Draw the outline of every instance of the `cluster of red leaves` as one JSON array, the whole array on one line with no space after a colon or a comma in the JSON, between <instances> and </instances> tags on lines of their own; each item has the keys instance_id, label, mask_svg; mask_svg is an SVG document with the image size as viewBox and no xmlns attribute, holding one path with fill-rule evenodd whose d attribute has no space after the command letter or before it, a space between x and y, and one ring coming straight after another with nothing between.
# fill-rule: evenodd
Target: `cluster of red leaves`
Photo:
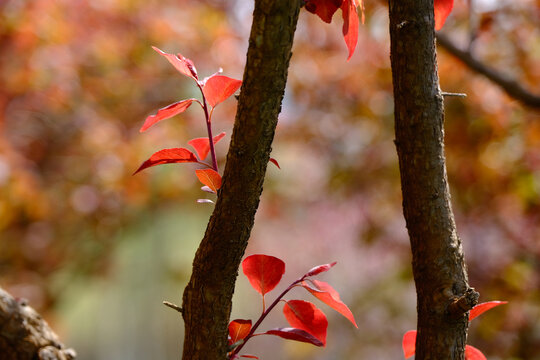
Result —
<instances>
[{"instance_id":1,"label":"cluster of red leaves","mask_svg":"<svg viewBox=\"0 0 540 360\"><path fill-rule=\"evenodd\" d=\"M343 26L342 31L348 51L348 61L354 53L357 44L359 23L357 8L360 7L362 15L362 23L364 23L364 7L363 0L305 0L305 6L306 10L319 16L325 23L331 23L333 16L338 9L342 10ZM435 29L440 30L443 26L453 7L454 0L434 0Z\"/></svg>"},{"instance_id":2,"label":"cluster of red leaves","mask_svg":"<svg viewBox=\"0 0 540 360\"><path fill-rule=\"evenodd\" d=\"M264 296L278 285L285 271L285 263L276 257L256 254L245 258L242 263L242 269L254 289L263 296L263 313L253 327L251 320L237 319L230 322L229 327L229 344L231 348L230 359L239 357L258 358L253 355L237 355L240 350L250 337L262 335L275 335L286 339L309 343L318 346L325 346L328 322L325 314L312 303L304 300L292 300L284 301L283 313L290 327L272 329L261 333L254 333L257 328L266 316L288 291L297 286L303 287L320 300L347 318L354 326L358 327L351 311L340 299L339 293L326 282L309 279L328 270L336 264L335 262L314 267L284 290L268 308L264 310Z\"/></svg>"},{"instance_id":3,"label":"cluster of red leaves","mask_svg":"<svg viewBox=\"0 0 540 360\"><path fill-rule=\"evenodd\" d=\"M415 329L410 331L406 332L403 338L402 345L403 350L405 358L409 358L415 354L416 342L416 338L417 332ZM472 308L469 314L469 322L478 316L494 307L508 303L505 301L493 301L479 304ZM474 347L466 344L465 351L465 360L487 360L481 351Z\"/></svg>"},{"instance_id":4,"label":"cluster of red leaves","mask_svg":"<svg viewBox=\"0 0 540 360\"><path fill-rule=\"evenodd\" d=\"M204 110L209 131L208 137L191 139L188 143L194 149L195 153L185 148L178 148L164 149L155 153L136 170L135 174L147 168L163 164L178 163L199 163L207 168L195 170L197 178L205 185L202 189L216 194L221 186L221 177L218 172L215 154L211 150L215 144L224 137L225 133L212 137L211 132L211 114L214 108L233 94L240 88L242 82L222 75L218 72L200 81L194 63L180 54L168 54L153 46L153 49L163 56L182 74L194 80L202 95L202 102L193 98L180 101L159 109L157 113L146 118L139 132L144 132L160 121L170 118L183 112L189 108L193 102L198 103ZM212 165L203 162L209 152L213 154ZM211 108L209 112L208 105Z\"/></svg>"},{"instance_id":5,"label":"cluster of red leaves","mask_svg":"<svg viewBox=\"0 0 540 360\"><path fill-rule=\"evenodd\" d=\"M192 139L187 143L194 148L197 155L185 148L178 148L164 149L155 153L138 168L134 173L135 174L147 168L163 164L180 163L199 163L207 168L196 170L196 176L204 185L204 190L216 193L221 186L221 176L219 175L213 145L224 137L224 133L213 137L211 129L211 116L214 108L233 94L240 88L242 82L222 75L218 72L200 81L193 61L180 54L169 54L153 46L154 50L164 57L182 74L194 80L202 95L202 102L194 98L182 100L159 109L157 113L148 117L139 131L144 132L160 121L170 118L187 110L194 101L204 109L208 131L208 137ZM359 22L357 9L360 5L362 13L362 22L364 22L364 13L363 0L305 0L305 6L307 10L317 15L326 23L331 23L333 16L338 9L342 10L343 24L343 35L349 53L348 60L353 56L357 43ZM454 0L434 0L435 29L440 30L452 9ZM203 161L210 151L212 155L212 165L208 164ZM269 160L279 167L279 163L274 159Z\"/></svg>"}]
</instances>

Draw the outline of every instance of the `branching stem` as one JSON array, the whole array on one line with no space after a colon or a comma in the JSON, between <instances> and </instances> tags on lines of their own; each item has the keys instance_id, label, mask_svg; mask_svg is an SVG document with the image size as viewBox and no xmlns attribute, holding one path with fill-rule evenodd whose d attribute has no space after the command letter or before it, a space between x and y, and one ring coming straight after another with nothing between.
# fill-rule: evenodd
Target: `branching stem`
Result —
<instances>
[{"instance_id":1,"label":"branching stem","mask_svg":"<svg viewBox=\"0 0 540 360\"><path fill-rule=\"evenodd\" d=\"M202 94L203 106L202 106L204 111L207 128L207 131L209 140L209 144L212 161L212 167L217 173L218 171L218 167L215 150L211 125L211 113L208 112L208 106L202 87L199 83L198 86Z\"/></svg>"},{"instance_id":2,"label":"branching stem","mask_svg":"<svg viewBox=\"0 0 540 360\"><path fill-rule=\"evenodd\" d=\"M289 291L303 281L304 281L307 276L305 275L295 281L284 290L272 303L261 315L257 321L252 327L248 335L244 338L244 342L235 348L231 353L229 359L233 359L239 352L250 338L253 337L255 332L264 319ZM261 335L260 333L256 335Z\"/></svg>"}]
</instances>

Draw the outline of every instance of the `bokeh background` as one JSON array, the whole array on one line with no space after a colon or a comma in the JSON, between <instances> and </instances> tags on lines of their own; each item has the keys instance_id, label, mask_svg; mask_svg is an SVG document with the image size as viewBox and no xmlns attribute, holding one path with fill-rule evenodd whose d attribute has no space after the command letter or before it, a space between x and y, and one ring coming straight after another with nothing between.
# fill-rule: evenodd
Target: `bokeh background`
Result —
<instances>
[{"instance_id":1,"label":"bokeh background","mask_svg":"<svg viewBox=\"0 0 540 360\"><path fill-rule=\"evenodd\" d=\"M198 94L193 84L151 49L152 45L190 57L204 77L223 67L225 75L241 79L251 22L252 0L0 0L0 285L38 309L82 360L179 359L184 328L180 315L160 304L164 299L178 304L191 271L191 263L213 205L195 203L207 194L200 191L191 165L167 165L131 175L140 163L160 148L185 146L189 139L206 135L201 112L196 106L140 135L138 131L145 117L164 105ZM338 12L330 26L304 10L300 16L286 94L272 153L283 169L270 166L248 253L264 253L281 258L288 264L283 286L317 264L339 261L322 279L331 283L356 315L359 329L321 303L330 320L327 348L322 349L269 336L254 338L245 350L266 359L402 359L401 335L416 326L410 250L402 214L397 158L393 142L393 110L387 9L384 1L366 0L366 24L361 26L358 49L349 63L341 34L341 18ZM540 113L508 97L499 87L470 70L439 48L440 87L445 91L467 93L467 98L446 98L446 146L449 176L459 234L464 243L471 285L481 292L481 301L508 300L509 304L490 311L472 323L468 342L493 359L540 359ZM455 0L455 8L443 31L464 48L474 36L472 50L487 64L517 79L532 92L540 94L540 1ZM235 295L232 318L258 318L261 301L241 273ZM234 98L218 106L214 114L215 132L226 131L228 136L217 146L222 167L235 114ZM279 310L267 322L266 328L286 325ZM310 300L308 295L296 289L291 296Z\"/></svg>"}]
</instances>

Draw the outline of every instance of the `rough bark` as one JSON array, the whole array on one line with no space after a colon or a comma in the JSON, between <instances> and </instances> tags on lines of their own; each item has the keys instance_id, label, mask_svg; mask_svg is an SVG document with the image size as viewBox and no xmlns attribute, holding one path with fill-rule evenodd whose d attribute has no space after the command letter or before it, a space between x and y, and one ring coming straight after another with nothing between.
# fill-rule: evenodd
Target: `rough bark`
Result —
<instances>
[{"instance_id":1,"label":"rough bark","mask_svg":"<svg viewBox=\"0 0 540 360\"><path fill-rule=\"evenodd\" d=\"M13 298L11 295L0 288L0 359L5 360L70 360L75 358L75 351L71 349L67 349L58 339L57 335L52 331L48 325L36 311L25 303L26 301Z\"/></svg>"},{"instance_id":2,"label":"rough bark","mask_svg":"<svg viewBox=\"0 0 540 360\"><path fill-rule=\"evenodd\" d=\"M433 0L389 0L391 47L391 59L395 104L395 141L398 154L403 196L403 208L410 239L413 258L413 271L417 293L418 322L417 326L416 359L459 359L463 360L468 326L468 310L477 303L478 294L469 287L461 242L457 234L451 205L445 165L443 124L444 120L443 99L439 88L436 59L433 8Z\"/></svg>"},{"instance_id":3,"label":"rough bark","mask_svg":"<svg viewBox=\"0 0 540 360\"><path fill-rule=\"evenodd\" d=\"M300 7L300 0L256 0L245 69L232 138L223 177L223 184L204 237L195 255L192 276L184 292L182 311L185 323L185 334L183 354L183 360L210 359L225 359L227 351L227 328L231 307L231 300L239 266L252 229L262 187L285 87L292 44Z\"/></svg>"}]
</instances>

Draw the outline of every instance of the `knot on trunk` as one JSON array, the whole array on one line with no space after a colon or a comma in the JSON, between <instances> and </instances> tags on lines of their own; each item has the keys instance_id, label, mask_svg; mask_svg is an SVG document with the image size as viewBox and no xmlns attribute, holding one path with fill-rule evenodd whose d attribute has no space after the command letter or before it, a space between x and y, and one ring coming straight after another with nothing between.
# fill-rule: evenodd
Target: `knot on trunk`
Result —
<instances>
[{"instance_id":1,"label":"knot on trunk","mask_svg":"<svg viewBox=\"0 0 540 360\"><path fill-rule=\"evenodd\" d=\"M458 297L454 297L448 307L448 313L453 317L460 317L470 310L476 305L478 304L478 300L480 295L474 288L468 288L462 296Z\"/></svg>"}]
</instances>

